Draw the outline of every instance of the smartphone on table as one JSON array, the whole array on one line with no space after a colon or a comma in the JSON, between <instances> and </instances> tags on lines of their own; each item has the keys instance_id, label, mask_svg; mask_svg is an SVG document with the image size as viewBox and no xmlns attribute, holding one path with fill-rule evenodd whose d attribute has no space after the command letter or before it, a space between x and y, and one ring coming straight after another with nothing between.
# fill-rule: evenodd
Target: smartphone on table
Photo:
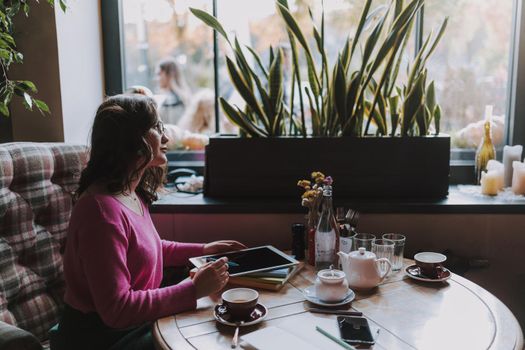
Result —
<instances>
[{"instance_id":1,"label":"smartphone on table","mask_svg":"<svg viewBox=\"0 0 525 350\"><path fill-rule=\"evenodd\" d=\"M368 321L365 317L347 316L338 316L337 318L340 335L341 339L350 344L355 345L363 344L364 345L373 345L375 341L369 325Z\"/></svg>"}]
</instances>

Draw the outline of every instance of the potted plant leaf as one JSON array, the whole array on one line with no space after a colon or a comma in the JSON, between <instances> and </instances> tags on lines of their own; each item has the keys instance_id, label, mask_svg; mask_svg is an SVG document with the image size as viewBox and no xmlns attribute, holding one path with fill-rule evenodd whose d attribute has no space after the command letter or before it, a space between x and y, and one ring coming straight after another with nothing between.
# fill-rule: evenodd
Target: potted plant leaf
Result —
<instances>
[{"instance_id":1,"label":"potted plant leaf","mask_svg":"<svg viewBox=\"0 0 525 350\"><path fill-rule=\"evenodd\" d=\"M206 149L205 194L209 196L295 196L294 180L313 168L322 168L340 180L336 192L339 196L356 197L445 197L448 193L450 137L439 134L441 110L436 100L434 83L428 80L427 62L443 35L447 24L446 18L436 33L428 35L413 61L407 66L408 76L403 82L399 77L403 56L412 32L417 12L423 6L424 0L412 0L405 5L402 0L371 10L372 0L366 0L355 33L344 42L335 62L330 65L325 48L325 27L324 10L319 28L310 9L313 37L320 62L316 62L314 52L285 0L277 0L276 9L285 24L291 51L292 71L292 87L290 97L285 100L283 74L283 54L280 48L269 47L269 65L265 66L260 56L250 47L245 48L255 63L252 67L237 38L231 39L216 18L201 10L191 9L194 15L219 33L232 49L231 57L226 57L226 65L233 85L244 101L244 106L234 105L221 96L219 102L224 114L241 129L239 137L226 136L212 137ZM306 65L303 70L300 61L301 55Z\"/></svg>"}]
</instances>

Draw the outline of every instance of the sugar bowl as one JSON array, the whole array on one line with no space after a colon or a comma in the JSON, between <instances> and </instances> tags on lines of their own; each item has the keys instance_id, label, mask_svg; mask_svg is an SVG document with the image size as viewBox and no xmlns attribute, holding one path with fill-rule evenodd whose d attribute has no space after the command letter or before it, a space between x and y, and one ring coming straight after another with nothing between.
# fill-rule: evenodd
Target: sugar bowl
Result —
<instances>
[{"instance_id":1,"label":"sugar bowl","mask_svg":"<svg viewBox=\"0 0 525 350\"><path fill-rule=\"evenodd\" d=\"M343 300L348 294L348 283L345 277L345 273L343 271L334 269L325 269L318 271L315 283L315 289L317 298L325 302L335 302Z\"/></svg>"}]
</instances>

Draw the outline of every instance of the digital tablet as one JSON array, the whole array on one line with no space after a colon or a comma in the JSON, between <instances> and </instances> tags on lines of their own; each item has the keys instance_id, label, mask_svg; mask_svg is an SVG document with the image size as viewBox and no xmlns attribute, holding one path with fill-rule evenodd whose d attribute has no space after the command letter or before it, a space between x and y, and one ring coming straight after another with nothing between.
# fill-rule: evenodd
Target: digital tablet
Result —
<instances>
[{"instance_id":1,"label":"digital tablet","mask_svg":"<svg viewBox=\"0 0 525 350\"><path fill-rule=\"evenodd\" d=\"M239 276L257 272L293 266L298 264L300 262L288 256L271 245L267 246L263 246L245 249L233 252L211 255L197 257L189 259L191 263L198 267L222 257L227 257L229 262L229 267L228 269L230 276Z\"/></svg>"}]
</instances>

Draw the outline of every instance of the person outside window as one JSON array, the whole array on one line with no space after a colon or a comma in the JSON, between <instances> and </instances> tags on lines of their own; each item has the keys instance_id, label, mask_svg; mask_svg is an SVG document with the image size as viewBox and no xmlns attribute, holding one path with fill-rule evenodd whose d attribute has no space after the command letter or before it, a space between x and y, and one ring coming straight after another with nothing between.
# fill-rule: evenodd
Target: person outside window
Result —
<instances>
[{"instance_id":1,"label":"person outside window","mask_svg":"<svg viewBox=\"0 0 525 350\"><path fill-rule=\"evenodd\" d=\"M175 124L180 120L188 104L191 97L191 92L181 71L180 66L176 63L175 59L170 57L162 61L158 64L157 73L159 87L160 91L159 106L159 112L160 118L164 123Z\"/></svg>"}]
</instances>

